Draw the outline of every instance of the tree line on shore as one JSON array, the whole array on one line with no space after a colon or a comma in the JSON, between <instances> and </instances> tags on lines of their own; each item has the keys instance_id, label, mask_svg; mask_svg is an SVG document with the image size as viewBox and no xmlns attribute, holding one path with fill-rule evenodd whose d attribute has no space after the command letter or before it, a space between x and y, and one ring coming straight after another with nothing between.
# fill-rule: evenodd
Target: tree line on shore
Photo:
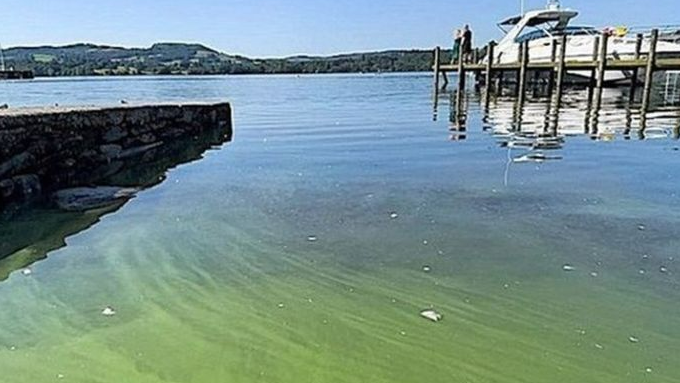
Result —
<instances>
[{"instance_id":1,"label":"tree line on shore","mask_svg":"<svg viewBox=\"0 0 680 383\"><path fill-rule=\"evenodd\" d=\"M17 70L32 70L36 76L79 76L102 75L200 75L223 74L285 74L406 72L427 71L431 69L432 61L432 52L428 50L398 50L349 54L324 57L310 56L299 56L276 59L256 59L222 53L199 44L159 43L147 48L127 48L85 44L77 44L66 46L21 47L6 49L4 53L7 65Z\"/></svg>"}]
</instances>

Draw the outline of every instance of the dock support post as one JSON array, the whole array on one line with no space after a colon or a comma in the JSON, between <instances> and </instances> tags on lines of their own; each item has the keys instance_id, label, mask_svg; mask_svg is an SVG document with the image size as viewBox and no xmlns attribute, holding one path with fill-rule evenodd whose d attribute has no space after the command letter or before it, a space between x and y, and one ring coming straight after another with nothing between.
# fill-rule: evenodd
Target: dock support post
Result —
<instances>
[{"instance_id":1,"label":"dock support post","mask_svg":"<svg viewBox=\"0 0 680 383\"><path fill-rule=\"evenodd\" d=\"M529 46L528 41L521 44L521 51L519 76L518 91L518 108L523 108L526 96L526 87L527 73L527 69L529 62Z\"/></svg>"},{"instance_id":2,"label":"dock support post","mask_svg":"<svg viewBox=\"0 0 680 383\"><path fill-rule=\"evenodd\" d=\"M553 95L554 90L555 74L555 70L550 70L548 77L548 82L547 95L550 99ZM556 65L557 53L557 43L554 38L551 42L551 62L554 69Z\"/></svg>"},{"instance_id":3,"label":"dock support post","mask_svg":"<svg viewBox=\"0 0 680 383\"><path fill-rule=\"evenodd\" d=\"M589 131L592 114L592 109L594 93L594 90L596 86L597 78L597 68L593 68L591 71L588 86L587 93L587 106L585 120L585 133L587 134ZM600 53L600 46L601 36L594 36L594 41L592 55L592 61L597 64Z\"/></svg>"},{"instance_id":4,"label":"dock support post","mask_svg":"<svg viewBox=\"0 0 680 383\"><path fill-rule=\"evenodd\" d=\"M560 42L560 52L559 59L556 70L557 70L557 77L555 87L556 87L555 102L555 107L558 113L559 109L561 106L565 73L565 63L566 57L567 39L567 35L562 35Z\"/></svg>"},{"instance_id":5,"label":"dock support post","mask_svg":"<svg viewBox=\"0 0 680 383\"><path fill-rule=\"evenodd\" d=\"M485 110L488 110L490 104L492 85L491 83L493 78L492 76L493 72L494 57L494 50L495 42L491 41L488 45L487 52L487 61L485 77Z\"/></svg>"},{"instance_id":6,"label":"dock support post","mask_svg":"<svg viewBox=\"0 0 680 383\"><path fill-rule=\"evenodd\" d=\"M456 94L456 111L459 115L462 111L463 100L465 93L465 87L466 77L464 61L462 58L458 62L458 84Z\"/></svg>"},{"instance_id":7,"label":"dock support post","mask_svg":"<svg viewBox=\"0 0 680 383\"><path fill-rule=\"evenodd\" d=\"M656 64L656 58L657 52L656 52L659 30L655 28L652 32L646 70L641 112L641 128L643 131L646 127L647 117L647 113L649 109L651 100L651 95L653 83L653 76Z\"/></svg>"},{"instance_id":8,"label":"dock support post","mask_svg":"<svg viewBox=\"0 0 680 383\"><path fill-rule=\"evenodd\" d=\"M636 65L632 72L630 91L629 98L629 103L633 104L635 101L638 83L639 69ZM643 40L643 34L638 34L636 38L636 44L634 56L634 60L639 60L641 55L641 48Z\"/></svg>"},{"instance_id":9,"label":"dock support post","mask_svg":"<svg viewBox=\"0 0 680 383\"><path fill-rule=\"evenodd\" d=\"M434 61L433 65L434 71L434 91L435 97L437 96L439 92L440 70L441 69L440 64L441 49L438 45L434 51Z\"/></svg>"},{"instance_id":10,"label":"dock support post","mask_svg":"<svg viewBox=\"0 0 680 383\"><path fill-rule=\"evenodd\" d=\"M555 75L555 71L557 55L557 42L554 38L551 42L551 52L550 61L553 69L549 71L548 75L547 90L547 96L548 98L546 114L544 120L544 125L543 129L544 133L548 132L550 128L550 124L552 116L552 100L554 89Z\"/></svg>"},{"instance_id":11,"label":"dock support post","mask_svg":"<svg viewBox=\"0 0 680 383\"><path fill-rule=\"evenodd\" d=\"M607 62L608 42L609 34L605 32L600 36L597 78L593 110L591 112L593 116L592 125L593 130L597 130L599 120L599 116L602 102L603 89L604 85L607 68Z\"/></svg>"}]
</instances>

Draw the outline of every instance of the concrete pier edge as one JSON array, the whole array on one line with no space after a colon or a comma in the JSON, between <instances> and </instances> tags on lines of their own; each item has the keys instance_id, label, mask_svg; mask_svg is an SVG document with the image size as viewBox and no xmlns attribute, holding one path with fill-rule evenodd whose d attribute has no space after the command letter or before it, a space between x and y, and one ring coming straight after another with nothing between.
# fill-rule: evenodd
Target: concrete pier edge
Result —
<instances>
[{"instance_id":1,"label":"concrete pier edge","mask_svg":"<svg viewBox=\"0 0 680 383\"><path fill-rule=\"evenodd\" d=\"M14 108L0 110L0 208L12 202L28 200L62 188L78 186L84 182L91 182L93 175L115 162L139 156L176 140L208 131L218 130L230 139L232 134L232 120L230 103L217 103L151 104L104 107L93 106L77 107Z\"/></svg>"}]
</instances>

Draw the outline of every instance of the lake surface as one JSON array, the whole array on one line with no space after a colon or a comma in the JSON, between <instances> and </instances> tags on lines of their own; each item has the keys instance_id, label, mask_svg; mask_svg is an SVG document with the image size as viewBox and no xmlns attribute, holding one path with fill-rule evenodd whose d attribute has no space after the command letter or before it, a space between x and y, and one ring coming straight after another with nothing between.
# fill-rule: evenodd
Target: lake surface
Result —
<instances>
[{"instance_id":1,"label":"lake surface","mask_svg":"<svg viewBox=\"0 0 680 383\"><path fill-rule=\"evenodd\" d=\"M540 129L545 123L546 99L529 99L519 127L511 98L498 97L485 112L477 94L468 94L466 129L450 122L450 96L441 94L435 120L429 75L311 76L64 79L0 83L0 103L19 105L114 104L124 99L130 102L231 101L234 111L234 141L211 149L199 160L176 166L157 184L115 209L78 214L38 208L6 213L0 221L0 378L2 382L445 382L680 382L680 144L676 139L680 114L660 88L646 134L636 134L638 115L624 107L625 91L608 90L598 132L584 133L583 91L568 92L559 126L563 136L539 151L529 149L541 137L516 131ZM433 308L444 316L438 324L421 318L420 311ZM115 309L116 316L101 315L107 305Z\"/></svg>"}]
</instances>

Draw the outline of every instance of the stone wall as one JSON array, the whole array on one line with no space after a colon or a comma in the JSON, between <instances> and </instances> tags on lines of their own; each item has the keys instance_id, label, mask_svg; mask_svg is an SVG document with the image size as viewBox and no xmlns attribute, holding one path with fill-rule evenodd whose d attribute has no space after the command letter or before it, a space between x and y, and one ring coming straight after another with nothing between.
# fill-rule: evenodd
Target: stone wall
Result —
<instances>
[{"instance_id":1,"label":"stone wall","mask_svg":"<svg viewBox=\"0 0 680 383\"><path fill-rule=\"evenodd\" d=\"M62 188L85 185L105 176L110 171L112 163L121 163L144 155L186 137L197 136L204 132L220 130L229 140L232 134L231 111L229 103L215 104L129 106L116 108L28 109L7 110L0 112L0 207L10 202L31 199Z\"/></svg>"}]
</instances>

